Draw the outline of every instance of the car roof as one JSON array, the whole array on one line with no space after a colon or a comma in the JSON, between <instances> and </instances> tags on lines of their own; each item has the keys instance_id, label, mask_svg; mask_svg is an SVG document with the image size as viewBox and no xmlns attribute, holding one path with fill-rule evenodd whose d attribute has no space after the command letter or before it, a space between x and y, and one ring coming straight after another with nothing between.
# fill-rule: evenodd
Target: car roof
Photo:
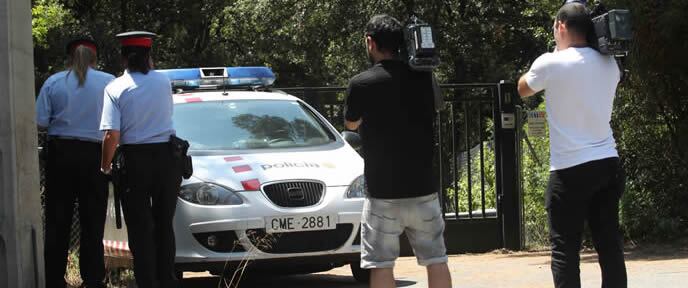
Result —
<instances>
[{"instance_id":1,"label":"car roof","mask_svg":"<svg viewBox=\"0 0 688 288\"><path fill-rule=\"evenodd\" d=\"M194 91L178 93L173 95L174 104L197 102L215 101L238 100L281 100L296 101L300 98L281 92L253 91L243 91L229 90L225 92L221 91Z\"/></svg>"}]
</instances>

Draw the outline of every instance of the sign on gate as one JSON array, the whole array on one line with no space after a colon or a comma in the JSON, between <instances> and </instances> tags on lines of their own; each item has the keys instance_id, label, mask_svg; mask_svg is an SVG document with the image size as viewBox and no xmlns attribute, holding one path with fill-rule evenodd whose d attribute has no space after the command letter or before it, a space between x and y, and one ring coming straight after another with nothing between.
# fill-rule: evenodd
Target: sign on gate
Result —
<instances>
[{"instance_id":1,"label":"sign on gate","mask_svg":"<svg viewBox=\"0 0 688 288\"><path fill-rule=\"evenodd\" d=\"M528 132L528 136L533 137L546 137L546 111L527 111Z\"/></svg>"}]
</instances>

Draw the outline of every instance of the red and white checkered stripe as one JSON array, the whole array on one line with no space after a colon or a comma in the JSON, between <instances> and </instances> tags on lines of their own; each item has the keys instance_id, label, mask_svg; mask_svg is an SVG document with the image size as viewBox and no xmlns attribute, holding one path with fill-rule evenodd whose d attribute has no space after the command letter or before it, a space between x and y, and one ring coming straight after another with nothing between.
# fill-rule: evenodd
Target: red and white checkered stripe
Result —
<instances>
[{"instance_id":1,"label":"red and white checkered stripe","mask_svg":"<svg viewBox=\"0 0 688 288\"><path fill-rule=\"evenodd\" d=\"M104 249L104 253L106 256L120 258L132 258L131 252L129 248L128 242L124 241L103 240Z\"/></svg>"},{"instance_id":2,"label":"red and white checkered stripe","mask_svg":"<svg viewBox=\"0 0 688 288\"><path fill-rule=\"evenodd\" d=\"M193 94L186 93L182 94L174 94L175 98L175 103L186 103L203 102L204 100L203 98L195 95Z\"/></svg>"},{"instance_id":3,"label":"red and white checkered stripe","mask_svg":"<svg viewBox=\"0 0 688 288\"><path fill-rule=\"evenodd\" d=\"M203 99L199 97L188 97L184 99L186 103L201 102L203 101Z\"/></svg>"},{"instance_id":4,"label":"red and white checkered stripe","mask_svg":"<svg viewBox=\"0 0 688 288\"><path fill-rule=\"evenodd\" d=\"M250 165L240 165L236 166L233 166L232 168L235 173L240 173L252 171L252 169Z\"/></svg>"},{"instance_id":5,"label":"red and white checkered stripe","mask_svg":"<svg viewBox=\"0 0 688 288\"><path fill-rule=\"evenodd\" d=\"M230 163L232 169L235 174L242 175L245 180L240 182L245 190L248 191L256 191L260 189L261 183L257 176L253 170L250 164L246 163L242 163L245 159L240 156L229 156L223 158L225 162Z\"/></svg>"}]
</instances>

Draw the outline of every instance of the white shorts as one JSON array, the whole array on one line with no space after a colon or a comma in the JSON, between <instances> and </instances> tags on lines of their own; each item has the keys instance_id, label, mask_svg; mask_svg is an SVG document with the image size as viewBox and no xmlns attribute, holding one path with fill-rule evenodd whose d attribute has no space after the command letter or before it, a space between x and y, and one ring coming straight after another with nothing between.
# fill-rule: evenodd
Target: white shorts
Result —
<instances>
[{"instance_id":1,"label":"white shorts","mask_svg":"<svg viewBox=\"0 0 688 288\"><path fill-rule=\"evenodd\" d=\"M432 194L415 198L393 199L386 199L366 198L362 217L361 240L362 249L361 258L361 268L367 269L378 268L392 268L396 259L399 255L399 237L404 231L407 236L417 258L418 264L424 266L440 263L447 263L447 257L443 234L445 225L437 194Z\"/></svg>"}]
</instances>

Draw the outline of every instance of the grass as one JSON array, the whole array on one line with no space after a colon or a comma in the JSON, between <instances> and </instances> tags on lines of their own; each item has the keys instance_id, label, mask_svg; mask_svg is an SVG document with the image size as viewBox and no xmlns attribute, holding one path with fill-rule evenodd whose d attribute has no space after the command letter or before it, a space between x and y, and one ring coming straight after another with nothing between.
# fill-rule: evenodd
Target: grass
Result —
<instances>
[{"instance_id":1,"label":"grass","mask_svg":"<svg viewBox=\"0 0 688 288\"><path fill-rule=\"evenodd\" d=\"M254 239L254 245L247 251L247 255L239 263L237 268L233 271L231 276L227 275L223 275L219 284L218 287L233 288L238 288L242 278L245 276L246 268L250 262L250 258L259 250L259 246L262 250L266 250L272 247L272 245L278 240L274 234L268 234L261 238ZM235 249L239 245L240 240L236 240L234 244ZM227 271L227 266L230 262L225 262L225 268L223 274ZM255 237L255 235L247 235L243 237Z\"/></svg>"},{"instance_id":2,"label":"grass","mask_svg":"<svg viewBox=\"0 0 688 288\"><path fill-rule=\"evenodd\" d=\"M134 275L133 270L120 268L106 268L106 281L108 283L107 287L112 288L121 288L128 287L134 280ZM65 277L69 288L76 288L81 286L82 281L80 276L79 265L78 249L74 249L69 251L66 274Z\"/></svg>"},{"instance_id":3,"label":"grass","mask_svg":"<svg viewBox=\"0 0 688 288\"><path fill-rule=\"evenodd\" d=\"M259 239L254 239L255 243L248 251L247 255L241 260L236 269L229 269L229 261L226 262L222 277L221 276L217 287L228 288L238 288L253 255L260 249L256 248L259 247L263 250L269 249L277 241L277 237L272 234L268 234ZM132 286L135 280L133 270L124 268L108 268L106 265L106 282L108 288L122 288ZM66 275L66 280L69 288L78 288L82 283L79 270L78 246L70 250L68 257L68 261ZM234 244L235 249L239 244L238 239Z\"/></svg>"},{"instance_id":4,"label":"grass","mask_svg":"<svg viewBox=\"0 0 688 288\"><path fill-rule=\"evenodd\" d=\"M72 286L77 287L81 285L81 281L79 269L79 261L78 252L70 251L68 255L68 259L66 275L66 280L68 285Z\"/></svg>"}]
</instances>

